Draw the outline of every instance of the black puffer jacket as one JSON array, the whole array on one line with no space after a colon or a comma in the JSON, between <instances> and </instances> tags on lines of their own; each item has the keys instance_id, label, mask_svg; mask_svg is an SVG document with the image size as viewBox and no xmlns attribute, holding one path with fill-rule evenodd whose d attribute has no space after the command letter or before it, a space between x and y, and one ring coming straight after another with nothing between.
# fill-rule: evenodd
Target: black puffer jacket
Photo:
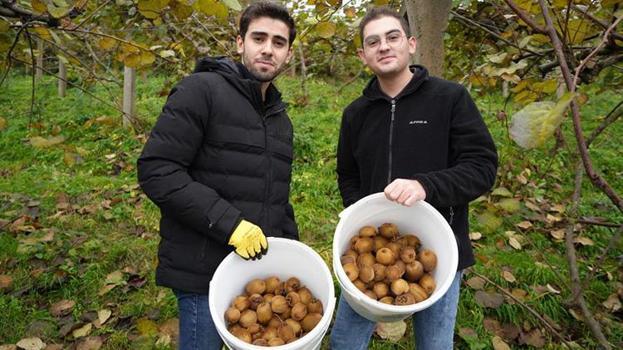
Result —
<instances>
[{"instance_id":1,"label":"black puffer jacket","mask_svg":"<svg viewBox=\"0 0 623 350\"><path fill-rule=\"evenodd\" d=\"M339 186L345 207L350 205L366 195L382 191L392 181L398 178L417 179L426 190L426 200L444 215L453 229L459 247L459 270L472 265L474 258L468 234L468 203L490 189L494 184L497 166L497 155L495 146L490 134L468 92L461 85L429 76L425 68L420 66L412 66L413 78L403 90L393 99L383 93L376 78L372 79L365 89L362 96L349 105L344 111L338 147L337 169Z\"/></svg>"},{"instance_id":2,"label":"black puffer jacket","mask_svg":"<svg viewBox=\"0 0 623 350\"><path fill-rule=\"evenodd\" d=\"M262 103L260 83L252 78L244 66L223 58L215 59L208 58L200 60L194 73L181 81L171 92L159 118L138 160L138 180L144 192L161 209L159 260L156 275L156 284L190 292L207 293L210 281L217 266L233 248L227 244L233 230L243 218L260 226L266 235L299 239L292 207L289 203L289 186L291 174L293 131L279 92L271 84Z\"/></svg>"}]
</instances>

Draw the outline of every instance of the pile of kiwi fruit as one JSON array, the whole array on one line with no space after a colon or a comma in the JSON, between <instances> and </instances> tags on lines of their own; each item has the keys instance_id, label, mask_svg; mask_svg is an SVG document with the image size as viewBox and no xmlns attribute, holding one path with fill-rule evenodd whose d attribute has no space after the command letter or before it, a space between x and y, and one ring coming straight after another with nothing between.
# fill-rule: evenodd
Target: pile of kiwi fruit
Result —
<instances>
[{"instance_id":1,"label":"pile of kiwi fruit","mask_svg":"<svg viewBox=\"0 0 623 350\"><path fill-rule=\"evenodd\" d=\"M298 278L292 276L283 282L276 275L263 279L254 279L246 284L244 293L234 298L230 306L226 311L224 317L230 333L245 342L261 346L277 346L293 342L309 333L321 320L323 313L323 305L311 292L307 287L303 286Z\"/></svg>"},{"instance_id":2,"label":"pile of kiwi fruit","mask_svg":"<svg viewBox=\"0 0 623 350\"><path fill-rule=\"evenodd\" d=\"M437 264L437 255L432 251L421 247L419 238L415 235L401 235L395 223L385 223L377 228L373 226L367 226L361 227L358 233L351 238L349 246L341 257L341 263L345 273L353 284L367 296L381 303L396 305L411 305L425 300L434 292L436 285L432 272Z\"/></svg>"}]
</instances>

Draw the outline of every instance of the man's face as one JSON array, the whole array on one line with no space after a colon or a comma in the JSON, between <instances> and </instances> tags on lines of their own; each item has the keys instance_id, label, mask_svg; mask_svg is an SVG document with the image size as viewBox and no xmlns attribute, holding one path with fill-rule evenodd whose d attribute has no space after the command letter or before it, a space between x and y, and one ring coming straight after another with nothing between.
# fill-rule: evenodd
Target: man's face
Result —
<instances>
[{"instance_id":1,"label":"man's face","mask_svg":"<svg viewBox=\"0 0 623 350\"><path fill-rule=\"evenodd\" d=\"M242 56L242 61L248 70L261 82L267 82L271 81L283 70L290 59L292 52L289 43L289 27L282 21L266 17L261 17L251 21L244 38L237 36L237 52Z\"/></svg>"},{"instance_id":2,"label":"man's face","mask_svg":"<svg viewBox=\"0 0 623 350\"><path fill-rule=\"evenodd\" d=\"M416 49L416 42L414 37L407 38L405 33L398 19L391 17L385 16L371 21L364 27L363 34L363 48L359 50L359 56L363 63L367 65L377 76L386 77L390 77L402 72L407 69L410 62L410 55L414 54Z\"/></svg>"}]
</instances>

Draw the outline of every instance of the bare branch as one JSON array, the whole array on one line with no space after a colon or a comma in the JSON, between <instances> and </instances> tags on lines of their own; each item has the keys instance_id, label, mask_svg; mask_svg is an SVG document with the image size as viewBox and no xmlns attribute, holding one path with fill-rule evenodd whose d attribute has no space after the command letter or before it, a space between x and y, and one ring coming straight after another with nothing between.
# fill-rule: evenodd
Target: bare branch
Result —
<instances>
[{"instance_id":1,"label":"bare branch","mask_svg":"<svg viewBox=\"0 0 623 350\"><path fill-rule=\"evenodd\" d=\"M514 12L527 24L535 31L539 33L546 34L547 34L547 30L541 26L536 23L530 16L530 15L526 13L516 4L511 0L504 0L513 11Z\"/></svg>"},{"instance_id":2,"label":"bare branch","mask_svg":"<svg viewBox=\"0 0 623 350\"><path fill-rule=\"evenodd\" d=\"M615 113L619 107L623 106L623 99L611 110L605 118L596 129L594 129L592 133L588 137L586 141L587 147L590 147L590 145L596 138L598 136L610 125L616 121L623 114L623 110L617 113Z\"/></svg>"},{"instance_id":3,"label":"bare branch","mask_svg":"<svg viewBox=\"0 0 623 350\"><path fill-rule=\"evenodd\" d=\"M599 19L591 14L587 11L586 11L574 4L572 4L572 9L573 9L579 12L586 17L598 25L605 29L608 29L608 23ZM623 40L623 35L615 31L612 32L612 37L613 37L619 40Z\"/></svg>"}]
</instances>

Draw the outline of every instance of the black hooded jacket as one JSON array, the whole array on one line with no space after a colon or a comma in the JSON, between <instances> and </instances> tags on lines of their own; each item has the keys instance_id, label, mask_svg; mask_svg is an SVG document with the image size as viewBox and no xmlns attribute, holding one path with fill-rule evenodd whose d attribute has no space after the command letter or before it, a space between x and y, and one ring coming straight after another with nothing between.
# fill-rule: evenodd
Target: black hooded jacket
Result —
<instances>
[{"instance_id":1,"label":"black hooded jacket","mask_svg":"<svg viewBox=\"0 0 623 350\"><path fill-rule=\"evenodd\" d=\"M406 87L393 99L383 93L376 78L372 79L364 90L363 95L348 106L343 113L337 157L338 183L344 206L349 206L366 195L382 191L393 180L401 178L418 180L425 189L427 202L434 206L449 221L457 240L459 251L459 270L474 264L474 257L468 234L468 203L490 189L495 181L498 160L495 146L490 134L468 92L461 85L429 76L425 68L420 66L412 66L413 77Z\"/></svg>"},{"instance_id":2,"label":"black hooded jacket","mask_svg":"<svg viewBox=\"0 0 623 350\"><path fill-rule=\"evenodd\" d=\"M221 58L207 58L199 61L194 73L184 79L173 88L137 163L139 183L146 194L161 209L159 259L156 275L156 284L190 292L207 293L212 275L221 261L233 248L227 244L231 234L241 220L245 219L261 227L265 235L298 239L298 232L292 207L289 202L289 187L291 175L293 131L279 92L271 83L263 103L259 82L254 79L243 65Z\"/></svg>"}]
</instances>

